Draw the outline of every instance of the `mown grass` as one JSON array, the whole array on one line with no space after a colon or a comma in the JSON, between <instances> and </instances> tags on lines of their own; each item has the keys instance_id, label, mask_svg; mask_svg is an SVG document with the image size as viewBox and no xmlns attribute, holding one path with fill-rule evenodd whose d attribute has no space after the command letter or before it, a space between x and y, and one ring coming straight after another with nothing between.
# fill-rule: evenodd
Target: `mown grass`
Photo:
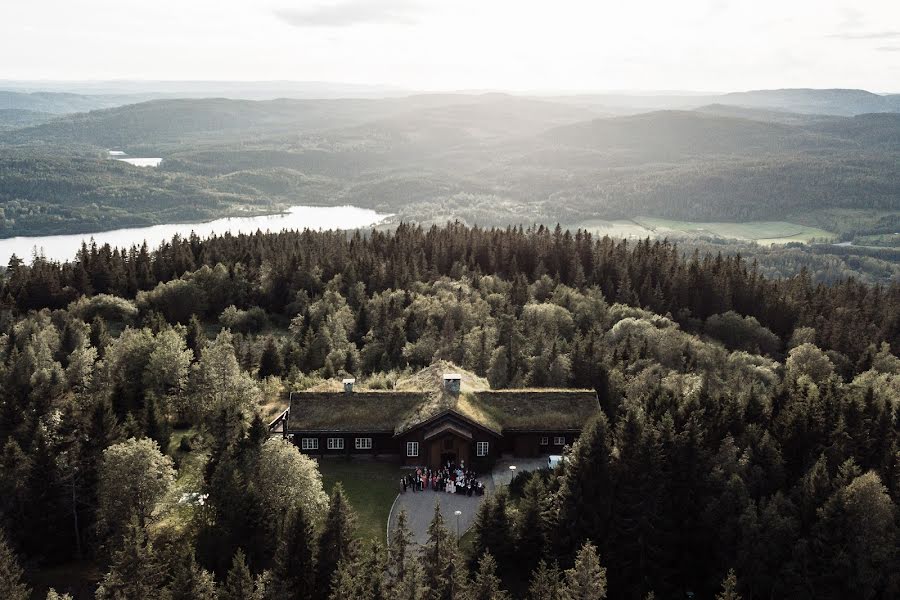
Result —
<instances>
[{"instance_id":1,"label":"mown grass","mask_svg":"<svg viewBox=\"0 0 900 600\"><path fill-rule=\"evenodd\" d=\"M374 539L384 543L389 515L391 507L398 493L401 471L396 463L338 457L328 457L319 460L319 466L326 492L330 493L337 482L341 483L357 517L358 534L361 539Z\"/></svg>"}]
</instances>

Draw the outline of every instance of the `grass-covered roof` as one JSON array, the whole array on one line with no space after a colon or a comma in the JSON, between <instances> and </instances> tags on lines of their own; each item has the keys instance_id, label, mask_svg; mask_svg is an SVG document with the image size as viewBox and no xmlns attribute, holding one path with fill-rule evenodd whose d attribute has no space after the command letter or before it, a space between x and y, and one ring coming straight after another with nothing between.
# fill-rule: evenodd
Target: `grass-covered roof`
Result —
<instances>
[{"instance_id":1,"label":"grass-covered roof","mask_svg":"<svg viewBox=\"0 0 900 600\"><path fill-rule=\"evenodd\" d=\"M408 377L399 379L394 390L377 391L364 389L347 394L342 391L320 391L294 392L288 429L296 431L392 432L398 435L450 410L485 428L501 434L505 431L578 430L600 409L595 393L589 390L531 389L489 390L486 380L458 368L451 363L441 361ZM459 373L462 377L460 394L455 395L444 392L442 377L444 373Z\"/></svg>"},{"instance_id":2,"label":"grass-covered roof","mask_svg":"<svg viewBox=\"0 0 900 600\"><path fill-rule=\"evenodd\" d=\"M425 396L422 392L362 391L348 394L342 392L296 392L292 394L290 415L288 425L288 430L366 432L393 432L400 421L424 401Z\"/></svg>"}]
</instances>

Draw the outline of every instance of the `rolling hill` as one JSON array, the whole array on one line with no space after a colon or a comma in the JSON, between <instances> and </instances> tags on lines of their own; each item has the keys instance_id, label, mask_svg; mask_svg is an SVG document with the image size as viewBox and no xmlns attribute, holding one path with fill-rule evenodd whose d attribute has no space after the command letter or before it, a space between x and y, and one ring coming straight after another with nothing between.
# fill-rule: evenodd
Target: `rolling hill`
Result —
<instances>
[{"instance_id":1,"label":"rolling hill","mask_svg":"<svg viewBox=\"0 0 900 600\"><path fill-rule=\"evenodd\" d=\"M493 94L435 94L379 99L249 101L221 99L159 100L71 115L0 133L6 202L19 201L17 226L45 231L63 211L67 227L83 215L86 223L123 223L129 214L152 215L152 202L171 203L180 195L201 207L194 213L199 217L239 206L271 207L295 204L352 204L396 214L398 219L426 222L457 218L470 223L493 225L535 221L577 223L595 219L628 219L639 215L687 221L787 221L843 232L835 211L863 211L869 216L854 218L853 232L887 232L900 221L900 113L875 113L849 116L790 112L778 103L801 103L833 111L891 100L887 97L851 91L784 91L729 95L730 100L775 104L772 108L703 103L694 110L665 110L613 117L599 113L598 108L552 99ZM165 159L155 173L138 173L126 165L109 166L104 159L106 148L120 148L135 156L159 156ZM64 183L62 173L78 184Z\"/></svg>"}]
</instances>

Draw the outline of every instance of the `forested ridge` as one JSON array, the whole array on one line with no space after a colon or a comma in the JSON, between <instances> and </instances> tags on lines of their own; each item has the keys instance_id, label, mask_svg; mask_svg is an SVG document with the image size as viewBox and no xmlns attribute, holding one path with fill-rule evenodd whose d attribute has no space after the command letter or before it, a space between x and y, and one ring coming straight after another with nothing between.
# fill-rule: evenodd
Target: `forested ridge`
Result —
<instances>
[{"instance_id":1,"label":"forested ridge","mask_svg":"<svg viewBox=\"0 0 900 600\"><path fill-rule=\"evenodd\" d=\"M79 557L103 572L96 598L595 598L698 597L893 598L900 592L897 570L900 487L900 367L900 285L872 286L851 280L815 285L807 274L771 281L739 257L683 252L666 241L625 242L552 227L484 229L452 224L442 227L401 226L390 232L295 232L171 240L157 249L135 248L125 252L85 246L74 263L10 261L0 288L0 520L0 586L10 598L25 598L34 574ZM488 379L492 387L584 387L596 389L602 410L556 470L519 478L480 506L471 546L460 550L438 514L420 553L402 526L388 546L355 538L353 510L339 487L327 498L316 465L285 440L267 438L263 417L285 390L303 389L328 378L353 375L371 387L390 388L400 375L431 364L445 359Z\"/></svg>"},{"instance_id":2,"label":"forested ridge","mask_svg":"<svg viewBox=\"0 0 900 600\"><path fill-rule=\"evenodd\" d=\"M496 94L435 94L386 99L249 101L217 98L157 100L67 116L39 124L0 132L0 176L2 180L0 235L86 231L178 219L203 220L214 214L236 214L248 205L276 211L287 205L356 205L395 215L394 222L444 223L448 218L479 226L561 222L574 227L590 219L626 219L643 216L706 222L788 221L827 229L848 241L860 236L894 234L899 230L900 115L892 112L857 113L854 106L890 109L893 97L849 94L845 110L831 106L838 94L822 92L821 105L832 113L812 115L786 112L796 99L813 102L817 94L807 90L800 94L764 94L756 99L769 111L733 105L689 110L620 111L593 98L533 98ZM138 167L105 165L109 148L163 160L157 174L139 173ZM833 211L856 211L865 218L848 224ZM158 214L152 209L158 204L169 205L178 198L184 208ZM63 174L78 185L59 195ZM780 98L787 104L780 108L766 103Z\"/></svg>"}]
</instances>

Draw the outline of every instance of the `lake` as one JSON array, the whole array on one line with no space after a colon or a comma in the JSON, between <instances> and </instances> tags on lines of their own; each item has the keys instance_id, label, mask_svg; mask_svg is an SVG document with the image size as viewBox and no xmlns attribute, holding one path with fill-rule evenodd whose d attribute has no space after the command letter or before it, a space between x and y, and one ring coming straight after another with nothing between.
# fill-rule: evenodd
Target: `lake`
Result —
<instances>
[{"instance_id":1,"label":"lake","mask_svg":"<svg viewBox=\"0 0 900 600\"><path fill-rule=\"evenodd\" d=\"M372 210L350 206L324 207L304 206L292 206L285 213L247 217L224 218L202 223L190 223L168 224L120 229L94 233L41 236L0 239L0 264L5 267L13 254L29 263L35 249L49 259L58 261L73 260L83 241L89 244L92 237L98 246L109 243L112 247L128 248L146 241L151 249L176 235L187 237L193 232L203 238L222 233L252 233L258 230L277 232L285 229L292 230L313 229L317 230L365 228L380 223L390 215L378 213Z\"/></svg>"},{"instance_id":2,"label":"lake","mask_svg":"<svg viewBox=\"0 0 900 600\"><path fill-rule=\"evenodd\" d=\"M142 167L158 167L162 160L162 158L115 158L115 159L135 166Z\"/></svg>"}]
</instances>

